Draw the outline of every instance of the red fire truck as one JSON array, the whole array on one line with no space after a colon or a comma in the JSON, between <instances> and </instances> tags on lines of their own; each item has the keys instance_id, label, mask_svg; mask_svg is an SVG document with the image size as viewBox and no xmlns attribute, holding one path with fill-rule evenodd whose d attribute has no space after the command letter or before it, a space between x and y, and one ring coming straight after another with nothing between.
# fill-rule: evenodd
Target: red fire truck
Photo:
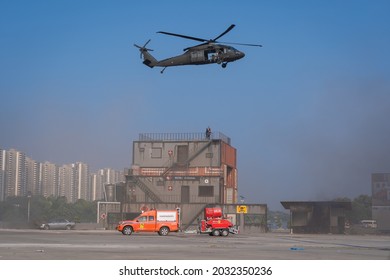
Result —
<instances>
[{"instance_id":1,"label":"red fire truck","mask_svg":"<svg viewBox=\"0 0 390 280\"><path fill-rule=\"evenodd\" d=\"M199 229L199 233L204 234L202 233L207 233L212 236L228 236L230 232L232 234L237 234L238 230L236 229L231 221L227 219L222 217L222 209L218 207L211 208L204 208L204 219L200 221Z\"/></svg>"}]
</instances>

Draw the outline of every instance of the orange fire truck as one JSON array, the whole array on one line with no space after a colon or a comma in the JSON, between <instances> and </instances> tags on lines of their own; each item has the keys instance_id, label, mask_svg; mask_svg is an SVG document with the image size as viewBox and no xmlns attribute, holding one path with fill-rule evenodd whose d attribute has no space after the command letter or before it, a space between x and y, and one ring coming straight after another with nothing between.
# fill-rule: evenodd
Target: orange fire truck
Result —
<instances>
[{"instance_id":1,"label":"orange fire truck","mask_svg":"<svg viewBox=\"0 0 390 280\"><path fill-rule=\"evenodd\" d=\"M180 227L180 209L178 208L175 210L152 210L144 212L133 220L128 220L120 221L116 228L119 231L124 235L130 235L134 232L156 232L160 235L165 236L169 234L169 232L177 232Z\"/></svg>"}]
</instances>

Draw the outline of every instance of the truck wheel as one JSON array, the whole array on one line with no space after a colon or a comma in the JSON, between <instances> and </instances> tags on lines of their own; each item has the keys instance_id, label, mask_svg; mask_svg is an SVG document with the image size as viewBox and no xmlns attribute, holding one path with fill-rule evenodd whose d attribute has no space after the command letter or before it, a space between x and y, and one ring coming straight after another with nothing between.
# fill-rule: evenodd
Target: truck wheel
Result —
<instances>
[{"instance_id":1,"label":"truck wheel","mask_svg":"<svg viewBox=\"0 0 390 280\"><path fill-rule=\"evenodd\" d=\"M229 235L229 231L227 229L223 229L221 233L222 236L225 237Z\"/></svg>"},{"instance_id":2,"label":"truck wheel","mask_svg":"<svg viewBox=\"0 0 390 280\"><path fill-rule=\"evenodd\" d=\"M170 231L169 228L164 226L165 227L160 228L159 233L159 235L164 236L168 235L169 231Z\"/></svg>"},{"instance_id":3,"label":"truck wheel","mask_svg":"<svg viewBox=\"0 0 390 280\"><path fill-rule=\"evenodd\" d=\"M213 236L220 236L221 232L217 229L214 229L212 232Z\"/></svg>"},{"instance_id":4,"label":"truck wheel","mask_svg":"<svg viewBox=\"0 0 390 280\"><path fill-rule=\"evenodd\" d=\"M132 227L130 226L125 226L122 231L122 234L125 235L131 235L133 231Z\"/></svg>"}]
</instances>

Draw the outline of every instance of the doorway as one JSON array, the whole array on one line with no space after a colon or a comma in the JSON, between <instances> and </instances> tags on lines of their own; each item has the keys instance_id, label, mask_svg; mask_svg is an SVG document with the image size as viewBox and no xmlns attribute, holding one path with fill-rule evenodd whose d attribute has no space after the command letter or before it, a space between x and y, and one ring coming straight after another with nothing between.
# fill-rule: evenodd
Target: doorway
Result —
<instances>
[{"instance_id":1,"label":"doorway","mask_svg":"<svg viewBox=\"0 0 390 280\"><path fill-rule=\"evenodd\" d=\"M182 186L181 189L181 203L189 203L190 201L190 193L189 186Z\"/></svg>"}]
</instances>

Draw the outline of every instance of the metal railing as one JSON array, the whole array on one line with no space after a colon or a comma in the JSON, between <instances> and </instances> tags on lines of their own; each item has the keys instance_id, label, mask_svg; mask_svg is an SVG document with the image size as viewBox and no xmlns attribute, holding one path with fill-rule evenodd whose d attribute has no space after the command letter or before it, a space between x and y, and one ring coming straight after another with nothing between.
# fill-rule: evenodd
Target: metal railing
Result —
<instances>
[{"instance_id":1,"label":"metal railing","mask_svg":"<svg viewBox=\"0 0 390 280\"><path fill-rule=\"evenodd\" d=\"M210 137L206 137L206 133L199 132L196 132L192 133L140 133L139 136L139 141L193 141L216 140L221 140L225 142L230 145L231 141L231 139L222 133L220 132L212 132Z\"/></svg>"},{"instance_id":2,"label":"metal railing","mask_svg":"<svg viewBox=\"0 0 390 280\"><path fill-rule=\"evenodd\" d=\"M141 180L137 177L132 176L128 176L129 182L131 182L137 185L145 194L147 196L155 202L160 203L162 202L161 198L151 190L147 184L142 180Z\"/></svg>"},{"instance_id":3,"label":"metal railing","mask_svg":"<svg viewBox=\"0 0 390 280\"><path fill-rule=\"evenodd\" d=\"M189 201L183 201L181 196L179 195L163 195L159 196L160 200L162 200L158 203L204 203L209 204L220 203L220 198L219 196L207 197L201 197L193 195L189 196ZM139 203L148 202L156 202L148 200L147 195L145 194L136 194L138 195L133 195L129 200L129 202L135 202Z\"/></svg>"}]
</instances>

